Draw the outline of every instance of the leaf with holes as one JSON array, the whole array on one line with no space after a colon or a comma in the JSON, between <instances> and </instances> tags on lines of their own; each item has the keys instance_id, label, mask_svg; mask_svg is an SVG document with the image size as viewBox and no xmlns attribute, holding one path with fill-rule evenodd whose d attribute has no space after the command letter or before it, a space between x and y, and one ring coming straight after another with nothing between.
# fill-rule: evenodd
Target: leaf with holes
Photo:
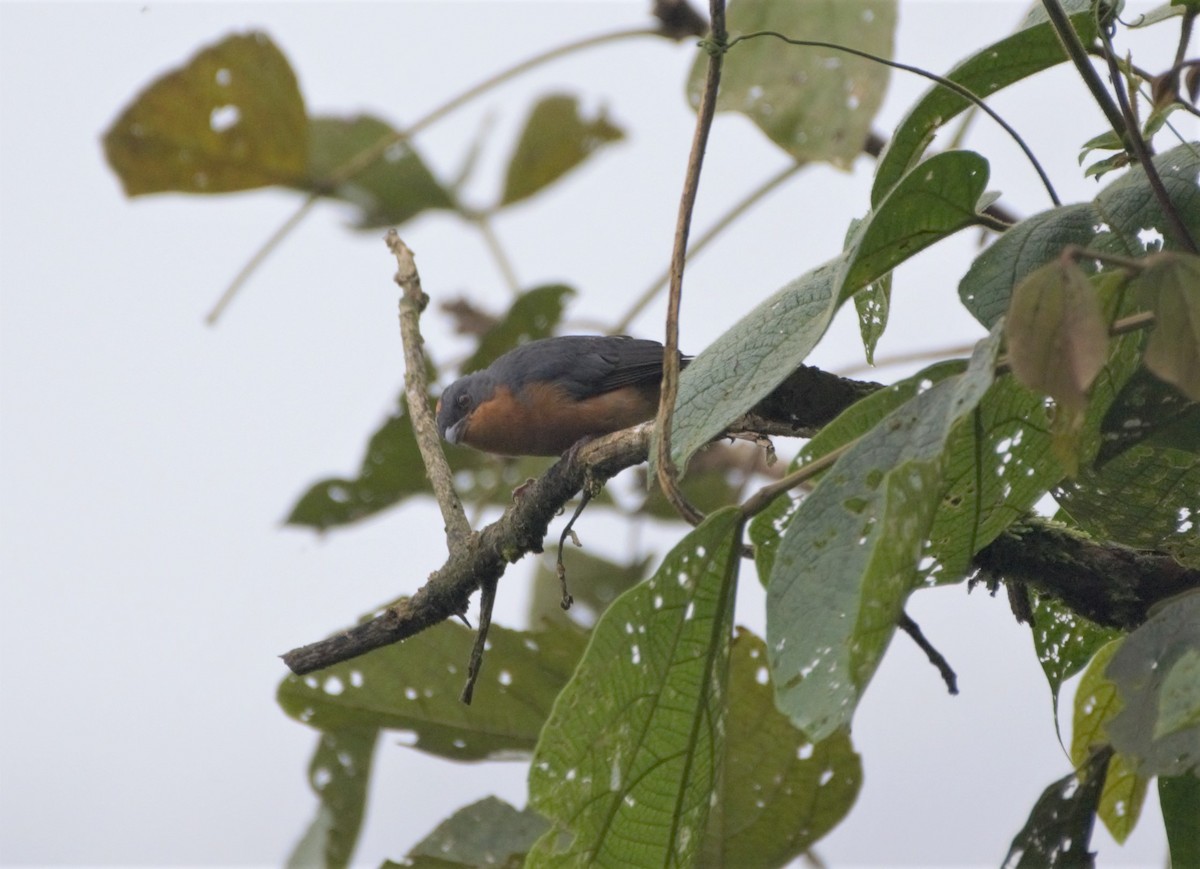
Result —
<instances>
[{"instance_id":1,"label":"leaf with holes","mask_svg":"<svg viewBox=\"0 0 1200 869\"><path fill-rule=\"evenodd\" d=\"M874 354L878 341L886 329L889 313L892 282L892 273L890 272L856 293L853 297L868 365L874 366Z\"/></svg>"},{"instance_id":2,"label":"leaf with holes","mask_svg":"<svg viewBox=\"0 0 1200 869\"><path fill-rule=\"evenodd\" d=\"M778 705L811 739L820 740L850 723L854 710L887 647L904 604L918 577L918 561L940 500L946 445L953 429L971 414L990 386L1000 339L996 331L979 344L966 371L920 392L868 432L846 452L799 507L783 535L768 585L767 632Z\"/></svg>"},{"instance_id":3,"label":"leaf with holes","mask_svg":"<svg viewBox=\"0 0 1200 869\"><path fill-rule=\"evenodd\" d=\"M1092 752L1110 744L1105 726L1120 710L1121 702L1115 685L1105 677L1104 670L1120 646L1122 640L1115 640L1097 651L1080 681L1075 698L1070 758L1077 767L1082 766ZM1116 841L1123 843L1137 823L1149 780L1137 774L1134 762L1117 752L1110 761L1105 772L1105 780L1097 811Z\"/></svg>"},{"instance_id":4,"label":"leaf with holes","mask_svg":"<svg viewBox=\"0 0 1200 869\"><path fill-rule=\"evenodd\" d=\"M1059 694L1062 684L1085 667L1099 648L1119 636L1120 632L1114 629L1101 627L1070 610L1053 597L1034 593L1032 607L1033 617L1030 625L1035 651L1052 693L1052 705L1056 731L1059 726L1058 706Z\"/></svg>"},{"instance_id":5,"label":"leaf with holes","mask_svg":"<svg viewBox=\"0 0 1200 869\"><path fill-rule=\"evenodd\" d=\"M961 360L952 360L932 365L915 375L871 393L853 404L820 430L801 450L789 468L790 472L860 437L920 392L947 377L962 373L966 364ZM782 534L805 496L786 493L776 498L767 509L756 515L750 524L749 537L755 548L755 561L760 580L765 587L769 579Z\"/></svg>"},{"instance_id":6,"label":"leaf with holes","mask_svg":"<svg viewBox=\"0 0 1200 869\"><path fill-rule=\"evenodd\" d=\"M1044 20L1026 20L1021 30L981 50L952 69L946 77L982 98L1066 60L1066 55L1052 26ZM972 105L966 98L936 83L899 124L878 162L872 193L872 204L878 204L913 165L919 161L932 141L937 130ZM1073 25L1086 44L1095 38L1096 30L1089 0L1073 0L1067 4Z\"/></svg>"},{"instance_id":7,"label":"leaf with holes","mask_svg":"<svg viewBox=\"0 0 1200 869\"><path fill-rule=\"evenodd\" d=\"M728 655L742 524L740 510L728 508L712 514L671 551L654 577L625 593L607 610L594 630L586 655L559 698L538 742L529 776L530 804L554 825L529 854L529 865L691 865L699 853L722 758L726 729Z\"/></svg>"},{"instance_id":8,"label":"leaf with holes","mask_svg":"<svg viewBox=\"0 0 1200 869\"><path fill-rule=\"evenodd\" d=\"M405 866L447 869L454 867L507 866L518 862L548 827L547 821L531 809L520 811L497 797L489 796L457 811L409 851Z\"/></svg>"},{"instance_id":9,"label":"leaf with holes","mask_svg":"<svg viewBox=\"0 0 1200 869\"><path fill-rule=\"evenodd\" d=\"M1096 813L1105 779L1104 772L1111 754L1106 748L1089 758L1085 767L1062 778L1045 789L1032 810L1023 828L1016 836L1002 865L1008 869L1076 869L1094 864L1089 849Z\"/></svg>"},{"instance_id":10,"label":"leaf with holes","mask_svg":"<svg viewBox=\"0 0 1200 869\"><path fill-rule=\"evenodd\" d=\"M493 625L489 633L490 646L472 706L459 701L475 632L457 624L444 622L405 642L381 648L364 657L329 667L317 675L285 677L276 696L284 711L301 722L327 732L353 727L372 727L413 732L415 749L455 760L476 760L532 751L552 704L573 670L585 642L585 632L568 624L551 624L543 631L516 631Z\"/></svg>"},{"instance_id":11,"label":"leaf with holes","mask_svg":"<svg viewBox=\"0 0 1200 869\"><path fill-rule=\"evenodd\" d=\"M1169 249L1177 247L1167 220L1157 202L1143 169L1134 167L1103 190L1092 203L1067 205L1025 219L999 237L989 248L977 257L959 284L959 293L965 307L988 329L1008 309L1013 288L1032 272L1059 256L1068 244L1131 257L1141 257L1158 250L1160 244ZM1190 142L1152 158L1173 206L1194 239L1200 236L1200 146Z\"/></svg>"},{"instance_id":12,"label":"leaf with holes","mask_svg":"<svg viewBox=\"0 0 1200 869\"><path fill-rule=\"evenodd\" d=\"M930 157L905 174L861 222L848 248L851 254L842 277L839 292L841 300L888 274L893 268L922 250L966 227L977 223L977 208L984 194L989 174L988 162L978 154L968 151L948 151Z\"/></svg>"},{"instance_id":13,"label":"leaf with holes","mask_svg":"<svg viewBox=\"0 0 1200 869\"><path fill-rule=\"evenodd\" d=\"M309 121L310 156L306 177L294 187L345 201L357 210L356 229L367 229L398 226L427 210L449 210L454 208L453 199L424 163L412 143L402 140L388 123L369 115L360 115L348 118L316 117ZM346 165L385 139L392 142L382 154L343 180L335 180Z\"/></svg>"},{"instance_id":14,"label":"leaf with holes","mask_svg":"<svg viewBox=\"0 0 1200 869\"><path fill-rule=\"evenodd\" d=\"M845 731L840 731L813 745L775 708L764 640L739 627L731 645L726 750L700 864L705 867L780 867L800 856L841 821L855 803L862 781L861 761Z\"/></svg>"},{"instance_id":15,"label":"leaf with holes","mask_svg":"<svg viewBox=\"0 0 1200 869\"><path fill-rule=\"evenodd\" d=\"M287 867L328 866L346 866L350 862L363 819L378 730L370 726L349 726L322 733L309 767L309 781L320 800L317 814L287 860Z\"/></svg>"},{"instance_id":16,"label":"leaf with holes","mask_svg":"<svg viewBox=\"0 0 1200 869\"><path fill-rule=\"evenodd\" d=\"M1155 322L1148 339L1144 359L1146 367L1165 382L1172 384L1193 401L1200 401L1200 257L1176 253L1163 253L1152 258L1133 283L1144 304L1155 314Z\"/></svg>"},{"instance_id":17,"label":"leaf with holes","mask_svg":"<svg viewBox=\"0 0 1200 869\"><path fill-rule=\"evenodd\" d=\"M829 48L790 45L773 37L759 37L733 45L724 58L717 110L743 113L774 142L798 160L823 160L848 169L861 150L885 94L890 73L888 66ZM727 24L731 39L750 32L773 31L790 37L846 45L888 59L892 55L897 13L896 0L861 0L851 3L828 0L784 3L740 1L729 6ZM687 94L692 107L698 106L706 75L707 55L698 52L687 82Z\"/></svg>"},{"instance_id":18,"label":"leaf with holes","mask_svg":"<svg viewBox=\"0 0 1200 869\"><path fill-rule=\"evenodd\" d=\"M1142 776L1200 774L1200 591L1191 591L1166 601L1136 630L1128 636L1107 667L1106 674L1116 686L1123 703L1120 713L1106 725L1114 748L1134 759Z\"/></svg>"},{"instance_id":19,"label":"leaf with holes","mask_svg":"<svg viewBox=\"0 0 1200 869\"><path fill-rule=\"evenodd\" d=\"M1133 446L1144 443L1154 447L1164 447L1200 453L1200 403L1188 401L1174 388L1162 382L1144 369L1138 369L1122 387L1104 416L1100 432L1101 442L1096 457L1097 469Z\"/></svg>"},{"instance_id":20,"label":"leaf with holes","mask_svg":"<svg viewBox=\"0 0 1200 869\"><path fill-rule=\"evenodd\" d=\"M106 131L103 141L106 158L129 196L168 191L195 193L222 193L293 182L304 177L308 158L308 130L303 100L293 71L285 56L265 34L255 32L230 36L200 51L183 66L164 74L148 86Z\"/></svg>"},{"instance_id":21,"label":"leaf with holes","mask_svg":"<svg viewBox=\"0 0 1200 869\"><path fill-rule=\"evenodd\" d=\"M601 147L624 139L624 131L610 121L603 109L593 118L584 118L576 96L556 94L541 99L531 111L508 166L501 206L506 206L530 197L578 166Z\"/></svg>"},{"instance_id":22,"label":"leaf with holes","mask_svg":"<svg viewBox=\"0 0 1200 869\"><path fill-rule=\"evenodd\" d=\"M1009 353L1009 365L1015 377L1029 388L1052 397L1058 405L1070 412L1079 413L1087 406L1087 392L1104 365L1108 354L1108 331L1095 290L1080 267L1072 259L1061 257L1030 273L1014 290L1005 329Z\"/></svg>"}]
</instances>

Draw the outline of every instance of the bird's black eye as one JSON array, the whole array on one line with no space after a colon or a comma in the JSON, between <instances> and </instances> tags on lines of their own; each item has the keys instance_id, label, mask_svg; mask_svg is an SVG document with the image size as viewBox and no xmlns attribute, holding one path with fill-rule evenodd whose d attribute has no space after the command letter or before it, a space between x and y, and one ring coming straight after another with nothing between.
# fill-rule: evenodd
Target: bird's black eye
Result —
<instances>
[{"instance_id":1,"label":"bird's black eye","mask_svg":"<svg viewBox=\"0 0 1200 869\"><path fill-rule=\"evenodd\" d=\"M456 402L459 408L465 409L470 406L471 400L470 395L466 393L462 393L457 397Z\"/></svg>"}]
</instances>

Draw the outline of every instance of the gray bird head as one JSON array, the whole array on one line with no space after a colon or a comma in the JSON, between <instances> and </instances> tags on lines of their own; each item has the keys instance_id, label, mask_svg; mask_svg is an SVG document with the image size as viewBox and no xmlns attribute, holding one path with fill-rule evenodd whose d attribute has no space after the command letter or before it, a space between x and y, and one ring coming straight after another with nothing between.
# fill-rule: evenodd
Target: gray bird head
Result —
<instances>
[{"instance_id":1,"label":"gray bird head","mask_svg":"<svg viewBox=\"0 0 1200 869\"><path fill-rule=\"evenodd\" d=\"M485 371L463 376L448 387L438 401L436 415L437 426L440 436L450 443L457 444L461 443L471 414L480 404L492 395L496 386L493 378Z\"/></svg>"}]
</instances>

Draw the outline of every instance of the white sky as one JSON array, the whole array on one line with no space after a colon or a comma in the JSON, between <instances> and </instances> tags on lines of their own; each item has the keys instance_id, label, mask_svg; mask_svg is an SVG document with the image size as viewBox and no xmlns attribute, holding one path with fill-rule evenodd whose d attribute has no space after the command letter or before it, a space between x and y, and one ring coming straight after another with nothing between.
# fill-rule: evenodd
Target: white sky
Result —
<instances>
[{"instance_id":1,"label":"white sky","mask_svg":"<svg viewBox=\"0 0 1200 869\"><path fill-rule=\"evenodd\" d=\"M298 197L270 191L207 199L163 195L129 203L103 161L99 135L149 79L233 30L266 30L296 67L311 112L374 112L403 125L506 64L577 36L642 23L642 2L434 4L0 4L0 704L0 861L6 864L278 864L316 809L304 775L316 735L279 712L272 695L285 670L277 654L343 626L380 602L414 590L443 559L438 513L424 500L323 538L279 526L293 500L317 477L355 472L367 437L391 407L403 381L391 262L378 233L351 234L337 206L321 206L258 274L215 330L201 317L245 259L294 207ZM865 786L853 813L817 850L830 865L997 865L1042 789L1069 769L1054 735L1049 696L1026 628L1014 624L1005 601L957 587L916 595L909 610L958 671L962 695L951 699L918 649L898 637L855 718L855 742L865 761ZM417 140L428 160L446 177L487 115L495 121L475 200L488 200L530 101L550 90L569 90L608 110L631 136L555 189L499 218L496 227L525 286L563 279L582 290L571 318L611 321L665 266L692 121L681 91L693 47L643 39L558 61L471 105ZM682 345L695 353L759 299L839 250L848 219L866 212L870 164L853 176L818 167L800 174L691 266L685 291ZM490 793L524 805L524 764L454 765L410 751L389 734L381 745L359 860L396 859L455 809ZM983 332L958 306L955 284L975 250L967 235L921 256L898 272L883 355L974 341ZM1075 165L1076 146L1103 127L1079 80L1065 69L1000 95L991 103L1026 136L1069 202L1095 195ZM1022 13L1019 3L903 3L897 57L938 71L1009 30ZM402 228L435 299L465 291L498 311L508 296L478 237L447 216L433 216ZM717 118L695 222L699 231L787 160L743 119ZM1020 214L1049 205L1015 147L978 118L971 142L992 160L992 187ZM1166 851L1153 792L1138 830L1123 849L1098 832L1102 865L1162 865ZM862 360L856 324L842 316L812 360L833 369ZM519 565L502 583L497 620L513 625L525 610L529 566ZM887 132L926 83L897 73L877 129ZM438 358L453 358L465 348L439 316L426 317L426 337ZM761 592L747 569L737 620L762 632ZM1172 24L1139 35L1151 67L1170 55ZM586 516L580 534L599 551L619 552L621 536L606 545L604 520ZM662 303L635 323L634 333L661 338ZM872 376L891 380L910 369L887 369Z\"/></svg>"}]
</instances>

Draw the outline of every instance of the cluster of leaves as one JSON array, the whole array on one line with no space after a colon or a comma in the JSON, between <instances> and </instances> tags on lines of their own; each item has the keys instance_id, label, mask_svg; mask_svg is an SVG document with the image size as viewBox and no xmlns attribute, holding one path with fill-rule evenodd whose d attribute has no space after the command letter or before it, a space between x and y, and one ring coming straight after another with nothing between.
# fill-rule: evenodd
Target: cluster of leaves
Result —
<instances>
[{"instance_id":1,"label":"cluster of leaves","mask_svg":"<svg viewBox=\"0 0 1200 869\"><path fill-rule=\"evenodd\" d=\"M935 85L900 122L878 162L869 211L850 228L843 252L784 286L703 351L684 373L674 424L673 454L711 515L680 541L648 580L648 562L623 566L586 558L572 568L577 599L598 620L586 629L558 612L556 599L534 599L531 632L493 628L486 672L470 708L456 700L471 638L466 628L444 623L412 641L280 686L282 708L322 734L310 771L321 809L292 859L344 864L353 852L379 730L411 731L416 749L457 760L530 755L529 807L521 812L492 797L462 809L409 853L409 866L618 863L779 866L809 848L851 809L862 768L849 738L854 714L914 590L968 578L973 557L1053 492L1066 526L1098 540L1168 552L1186 566L1200 569L1200 258L1166 217L1171 209L1193 241L1200 237L1200 146L1185 142L1153 158L1167 209L1144 166L1134 166L1088 202L1051 208L1006 228L960 280L960 300L989 332L968 360L946 360L854 403L803 448L796 467L839 450L839 459L808 496L783 495L751 519L720 464L702 474L703 448L807 359L842 303L855 299L869 356L886 323L891 271L919 251L973 225L995 229L986 157L968 150L928 153L935 132L972 106L963 93ZM266 36L225 38L147 88L105 135L106 153L130 195L166 190L213 193L275 184L351 203L362 227L399 224L428 209L450 209L471 220L532 196L622 134L606 117L584 118L575 98L554 94L535 105L514 149L499 202L477 212L460 204L458 187L433 177L405 133L376 118L309 118L288 62ZM1149 781L1157 777L1173 855L1181 866L1200 858L1193 822L1200 808L1200 597L1194 593L1166 603L1128 635L1090 623L1045 595L1032 603L1034 641L1056 704L1062 682L1085 669L1076 703L1071 776L1047 789L1009 855L1018 866L1079 858L1098 815L1120 841L1134 828ZM888 75L878 64L761 39L732 48L718 108L744 113L797 161L849 162L866 138ZM288 522L317 529L345 525L427 490L404 406L373 435L357 477L319 482L297 501ZM888 0L836 5L742 0L730 9L731 31L775 30L889 54L897 9ZM1015 33L971 55L946 77L981 98L1067 60L1059 36L1043 15L1032 14ZM553 285L527 290L504 316L486 323L466 371L482 367L512 345L554 332L573 290ZM450 456L468 502L500 505L531 468L457 450ZM733 603L745 533L768 596L766 640L734 626ZM1080 44L1093 45L1101 32L1090 2L1065 3ZM706 61L699 51L688 92L695 101ZM1160 106L1142 132L1154 133L1170 113Z\"/></svg>"}]
</instances>

